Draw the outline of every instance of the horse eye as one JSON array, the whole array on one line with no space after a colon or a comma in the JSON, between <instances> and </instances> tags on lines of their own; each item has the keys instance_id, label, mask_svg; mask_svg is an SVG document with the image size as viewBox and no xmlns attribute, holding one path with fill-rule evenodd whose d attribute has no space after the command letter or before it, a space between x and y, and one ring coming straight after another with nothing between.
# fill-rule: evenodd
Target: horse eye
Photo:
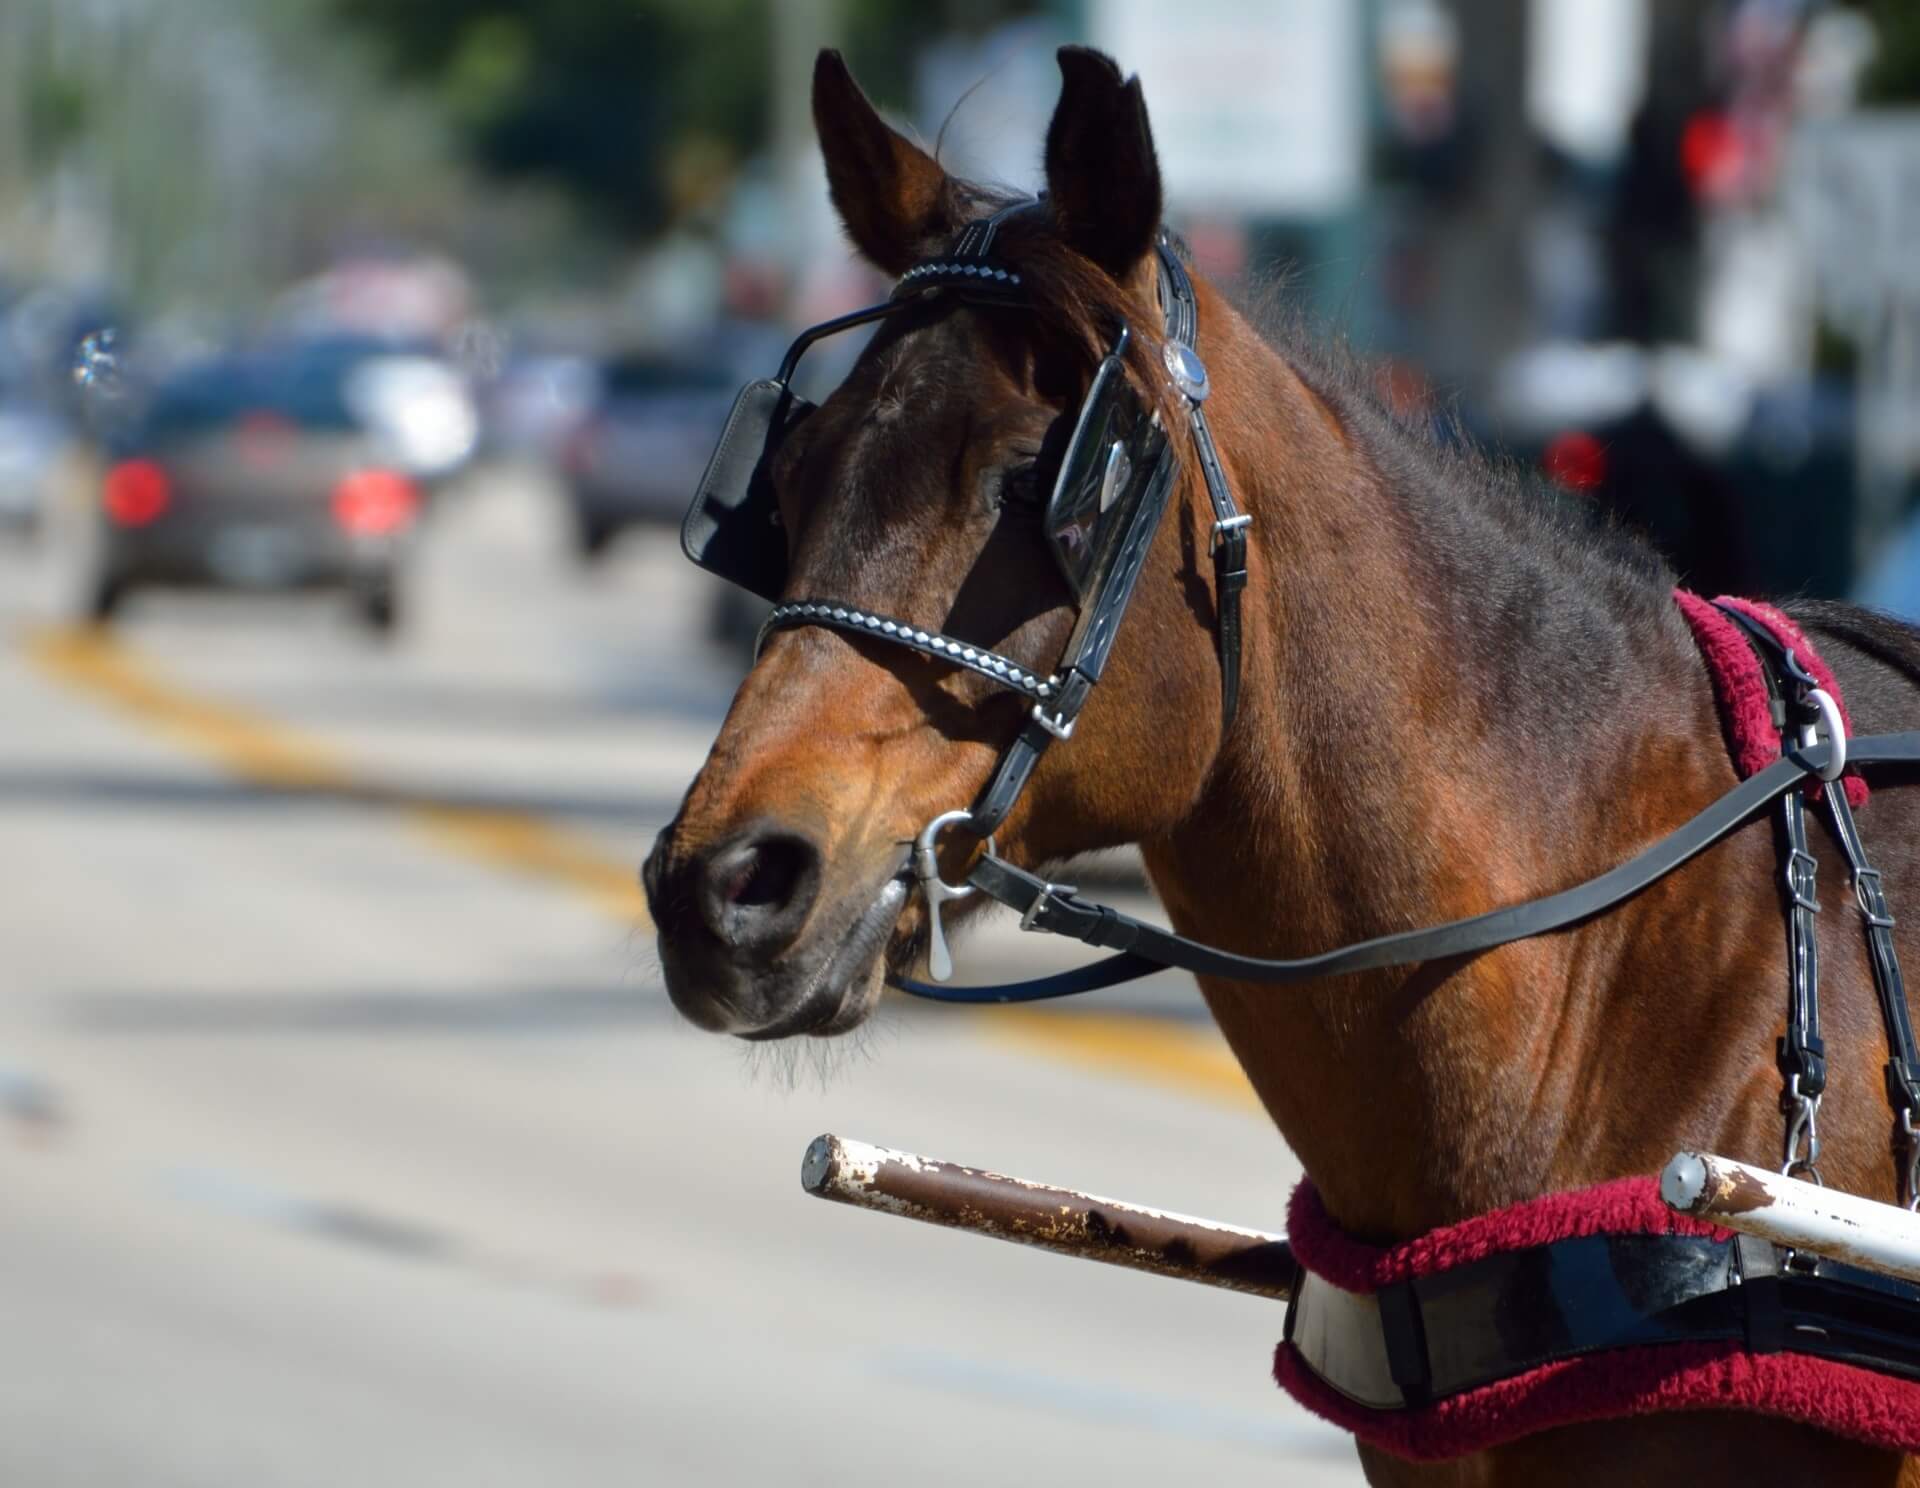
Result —
<instances>
[{"instance_id":1,"label":"horse eye","mask_svg":"<svg viewBox=\"0 0 1920 1488\"><path fill-rule=\"evenodd\" d=\"M1003 507L1037 511L1045 496L1039 460L1029 460L1002 471L999 482L999 504Z\"/></svg>"}]
</instances>

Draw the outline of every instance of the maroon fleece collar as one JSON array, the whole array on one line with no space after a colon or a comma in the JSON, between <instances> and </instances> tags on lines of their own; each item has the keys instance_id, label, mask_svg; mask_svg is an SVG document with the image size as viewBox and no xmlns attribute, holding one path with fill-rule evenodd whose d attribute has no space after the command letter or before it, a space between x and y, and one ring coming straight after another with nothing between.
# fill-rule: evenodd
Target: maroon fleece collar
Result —
<instances>
[{"instance_id":1,"label":"maroon fleece collar","mask_svg":"<svg viewBox=\"0 0 1920 1488\"><path fill-rule=\"evenodd\" d=\"M1779 734L1772 724L1768 691L1758 655L1736 624L1716 607L1716 603L1730 606L1772 633L1783 646L1792 648L1801 664L1834 699L1850 735L1855 727L1833 674L1798 624L1775 607L1761 602L1723 596L1715 603L1683 589L1673 590L1675 602L1690 628L1708 668L1731 758L1741 779L1768 767L1780 755ZM1869 793L1866 781L1854 771L1844 776L1848 803L1857 809L1864 805ZM1809 797L1818 800L1818 781L1810 786Z\"/></svg>"}]
</instances>

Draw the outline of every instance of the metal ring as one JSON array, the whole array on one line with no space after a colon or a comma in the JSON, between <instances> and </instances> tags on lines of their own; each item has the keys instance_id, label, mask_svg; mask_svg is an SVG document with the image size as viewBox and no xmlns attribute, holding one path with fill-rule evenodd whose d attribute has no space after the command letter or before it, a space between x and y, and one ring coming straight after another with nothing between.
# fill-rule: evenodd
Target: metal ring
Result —
<instances>
[{"instance_id":1,"label":"metal ring","mask_svg":"<svg viewBox=\"0 0 1920 1488\"><path fill-rule=\"evenodd\" d=\"M1847 733L1838 703L1825 689L1816 686L1806 691L1806 700L1816 706L1820 714L1820 723L1824 724L1831 749L1830 761L1819 773L1821 779L1828 782L1838 780L1846 768L1847 756ZM1814 726L1809 726L1803 733L1803 743L1810 746L1819 741Z\"/></svg>"},{"instance_id":2,"label":"metal ring","mask_svg":"<svg viewBox=\"0 0 1920 1488\"><path fill-rule=\"evenodd\" d=\"M964 897L974 892L973 885L952 886L939 878L935 846L939 835L946 827L973 820L973 813L967 809L956 809L938 815L925 825L915 839L913 852L914 876L920 883L937 885L948 899ZM984 840L988 855L994 853L994 837L988 833Z\"/></svg>"}]
</instances>

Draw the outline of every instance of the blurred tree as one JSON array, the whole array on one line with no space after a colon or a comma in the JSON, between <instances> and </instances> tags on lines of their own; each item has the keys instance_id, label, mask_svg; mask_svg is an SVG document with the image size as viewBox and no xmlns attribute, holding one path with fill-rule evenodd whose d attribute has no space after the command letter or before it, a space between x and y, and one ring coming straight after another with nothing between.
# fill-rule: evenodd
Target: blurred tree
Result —
<instances>
[{"instance_id":1,"label":"blurred tree","mask_svg":"<svg viewBox=\"0 0 1920 1488\"><path fill-rule=\"evenodd\" d=\"M1869 104L1920 103L1920 7L1911 0L1867 0L1856 6L1872 18L1877 34L1878 51L1863 80L1862 101Z\"/></svg>"},{"instance_id":2,"label":"blurred tree","mask_svg":"<svg viewBox=\"0 0 1920 1488\"><path fill-rule=\"evenodd\" d=\"M625 237L645 237L719 190L737 164L770 141L774 35L769 0L369 0L323 0L333 11L377 38L398 71L435 89L479 166L499 176L543 179L564 188L597 223ZM978 32L1058 0L837 0L829 32L846 35L854 69L878 99L895 108L911 103L914 61L924 43L951 31Z\"/></svg>"},{"instance_id":3,"label":"blurred tree","mask_svg":"<svg viewBox=\"0 0 1920 1488\"><path fill-rule=\"evenodd\" d=\"M409 0L328 0L334 12L377 37L397 70L434 87L478 164L496 175L547 179L567 190L600 224L622 235L643 236L668 220L678 194L697 189L765 137L769 91L770 29L766 0Z\"/></svg>"}]
</instances>

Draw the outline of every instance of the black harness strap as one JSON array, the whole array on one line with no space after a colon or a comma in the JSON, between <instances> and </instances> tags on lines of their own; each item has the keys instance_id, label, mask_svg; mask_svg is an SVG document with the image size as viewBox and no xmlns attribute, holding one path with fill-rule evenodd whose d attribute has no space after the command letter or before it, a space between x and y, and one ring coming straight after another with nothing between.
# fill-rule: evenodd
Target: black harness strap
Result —
<instances>
[{"instance_id":1,"label":"black harness strap","mask_svg":"<svg viewBox=\"0 0 1920 1488\"><path fill-rule=\"evenodd\" d=\"M1238 512L1202 407L1211 391L1208 374L1196 351L1198 306L1191 280L1163 235L1160 252L1162 305L1166 331L1163 353L1169 375L1187 402L1192 439L1214 517L1210 543L1215 579L1217 648L1222 672L1222 732L1229 728L1237 712L1241 659L1240 597L1247 584L1248 531L1253 517Z\"/></svg>"},{"instance_id":2,"label":"black harness strap","mask_svg":"<svg viewBox=\"0 0 1920 1488\"><path fill-rule=\"evenodd\" d=\"M1920 1207L1920 1062L1892 932L1894 925L1879 873L1869 862L1843 781L1831 781L1823 792L1863 919L1870 967L1890 1051L1885 1070L1886 1094L1898 1125L1897 1145L1903 1150L1897 1173L1899 1197L1910 1209ZM1815 1112L1826 1081L1824 1049L1819 1038L1816 953L1812 948L1813 861L1806 851L1804 821L1800 821L1797 843L1789 820L1788 886L1794 960L1787 1036L1780 1041L1779 1063L1788 1083L1782 1104L1791 1116L1805 1109L1795 1090L1810 1097ZM1807 695L1818 682L1772 632L1738 610L1721 604L1720 611L1738 623L1760 656L1785 748L1791 739L1789 730L1807 716ZM1791 1125L1787 1155L1790 1166L1810 1166L1816 1147L1809 1120L1807 1160L1799 1161ZM1804 1013L1802 961L1798 944L1804 933L1808 947L1804 971ZM1797 790L1783 799L1789 812L1803 799ZM1790 705L1782 695L1790 687L1795 693Z\"/></svg>"},{"instance_id":3,"label":"black harness strap","mask_svg":"<svg viewBox=\"0 0 1920 1488\"><path fill-rule=\"evenodd\" d=\"M1899 1199L1910 1209L1920 1208L1920 1059L1892 934L1895 923L1882 887L1881 874L1869 864L1846 793L1836 784L1826 792L1836 833L1848 862L1857 904L1862 914L1871 967L1891 1054L1885 1067L1886 1094L1899 1126L1898 1144L1904 1149L1899 1171Z\"/></svg>"},{"instance_id":4,"label":"black harness strap","mask_svg":"<svg viewBox=\"0 0 1920 1488\"><path fill-rule=\"evenodd\" d=\"M1820 744L1794 749L1724 794L1686 823L1624 863L1592 879L1550 895L1437 926L1390 934L1300 959L1264 959L1223 951L1093 902L988 853L975 864L967 883L1020 915L1023 928L1062 935L1124 954L1064 974L1017 983L982 987L940 986L900 978L893 984L917 995L961 1004L1038 1001L1112 985L1167 967L1249 983L1287 984L1473 954L1576 924L1627 900L1722 839L1826 765L1832 747ZM1858 737L1848 742L1848 760L1861 764L1920 764L1920 731Z\"/></svg>"},{"instance_id":5,"label":"black harness strap","mask_svg":"<svg viewBox=\"0 0 1920 1488\"><path fill-rule=\"evenodd\" d=\"M1780 1107L1787 1118L1783 1172L1819 1180L1817 1116L1827 1077L1824 1042L1820 1035L1818 938L1817 863L1810 850L1806 826L1804 792L1796 789L1781 797L1782 875L1788 935L1788 997L1785 1029L1776 1046L1776 1062L1783 1079ZM1782 752L1790 747L1807 711L1806 693L1816 681L1769 629L1733 606L1716 601L1715 607L1740 630L1756 657L1768 694L1772 724L1780 732Z\"/></svg>"}]
</instances>

